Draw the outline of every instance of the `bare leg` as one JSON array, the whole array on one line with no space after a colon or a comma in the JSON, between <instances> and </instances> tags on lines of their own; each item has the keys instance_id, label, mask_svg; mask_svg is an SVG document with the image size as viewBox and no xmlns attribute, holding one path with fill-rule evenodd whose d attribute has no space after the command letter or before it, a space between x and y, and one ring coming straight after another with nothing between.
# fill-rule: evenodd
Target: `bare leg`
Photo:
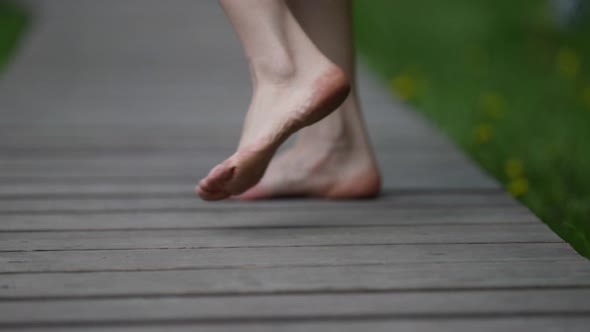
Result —
<instances>
[{"instance_id":1,"label":"bare leg","mask_svg":"<svg viewBox=\"0 0 590 332\"><path fill-rule=\"evenodd\" d=\"M312 124L327 116L342 103L349 93L349 83L344 72L318 50L296 21L284 0L220 0L221 4L236 31L246 54L250 67L253 83L253 97L245 120L241 139L236 153L211 170L208 176L201 180L195 191L204 199L217 200L241 193L253 186L260 180L276 150L291 134L304 127Z\"/></svg>"},{"instance_id":2,"label":"bare leg","mask_svg":"<svg viewBox=\"0 0 590 332\"><path fill-rule=\"evenodd\" d=\"M380 189L380 177L361 113L355 89L338 109L321 121L300 131L295 147L274 159L261 182L240 197L244 199L259 199L279 196L302 195L331 198L354 198L371 197L377 195ZM321 51L345 71L355 88L354 52L352 38L350 12L350 3L346 0L289 0L288 4L304 30Z\"/></svg>"}]
</instances>

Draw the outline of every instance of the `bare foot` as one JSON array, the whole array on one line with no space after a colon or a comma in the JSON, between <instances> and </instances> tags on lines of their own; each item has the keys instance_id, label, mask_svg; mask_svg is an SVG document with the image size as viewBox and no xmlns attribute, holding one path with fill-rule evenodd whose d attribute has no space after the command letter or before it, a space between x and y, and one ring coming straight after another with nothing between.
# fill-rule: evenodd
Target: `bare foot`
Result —
<instances>
[{"instance_id":1,"label":"bare foot","mask_svg":"<svg viewBox=\"0 0 590 332\"><path fill-rule=\"evenodd\" d=\"M380 174L369 150L355 150L347 145L336 145L328 148L315 145L297 146L279 156L272 161L261 182L237 198L245 200L251 200L290 196L299 196L318 197L332 199L347 199L370 198L377 196L380 190Z\"/></svg>"},{"instance_id":2,"label":"bare foot","mask_svg":"<svg viewBox=\"0 0 590 332\"><path fill-rule=\"evenodd\" d=\"M308 68L295 74L282 77L280 79L258 83L245 121L241 140L237 150L233 155L212 169L208 176L200 181L196 191L200 197L206 200L218 200L242 193L256 184L262 177L277 148L293 133L322 119L336 109L346 98L350 90L348 80L340 68L327 61L318 61L315 68Z\"/></svg>"}]
</instances>

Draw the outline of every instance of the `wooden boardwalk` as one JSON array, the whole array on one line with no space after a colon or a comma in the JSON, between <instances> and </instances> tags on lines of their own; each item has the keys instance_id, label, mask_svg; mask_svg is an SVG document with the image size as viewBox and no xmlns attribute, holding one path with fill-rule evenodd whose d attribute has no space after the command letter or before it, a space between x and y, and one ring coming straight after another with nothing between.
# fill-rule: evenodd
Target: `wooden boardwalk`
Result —
<instances>
[{"instance_id":1,"label":"wooden boardwalk","mask_svg":"<svg viewBox=\"0 0 590 332\"><path fill-rule=\"evenodd\" d=\"M210 167L230 153L236 144L249 93L247 67L228 24L214 1L107 0L28 1L36 18L18 57L0 82L0 330L185 331L514 331L587 331L590 321L590 265L521 205L514 201L423 120L390 99L381 86L360 70L361 92L368 123L385 178L385 193L379 200L338 202L301 200L207 203L194 198L191 188Z\"/></svg>"}]
</instances>

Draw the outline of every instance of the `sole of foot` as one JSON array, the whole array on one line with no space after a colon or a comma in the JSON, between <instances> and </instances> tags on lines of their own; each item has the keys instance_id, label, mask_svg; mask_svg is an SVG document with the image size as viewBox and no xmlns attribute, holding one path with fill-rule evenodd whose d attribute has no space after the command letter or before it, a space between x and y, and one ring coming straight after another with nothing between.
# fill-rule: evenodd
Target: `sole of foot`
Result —
<instances>
[{"instance_id":1,"label":"sole of foot","mask_svg":"<svg viewBox=\"0 0 590 332\"><path fill-rule=\"evenodd\" d=\"M291 135L302 128L313 124L327 116L342 104L350 92L350 83L343 71L332 63L306 77L293 79L292 82L284 82L265 90L259 98L255 92L252 105L247 115L241 142L236 152L230 157L212 169L208 175L200 181L195 191L203 200L220 200L235 195L239 195L258 183L264 174L267 167L280 145Z\"/></svg>"}]
</instances>

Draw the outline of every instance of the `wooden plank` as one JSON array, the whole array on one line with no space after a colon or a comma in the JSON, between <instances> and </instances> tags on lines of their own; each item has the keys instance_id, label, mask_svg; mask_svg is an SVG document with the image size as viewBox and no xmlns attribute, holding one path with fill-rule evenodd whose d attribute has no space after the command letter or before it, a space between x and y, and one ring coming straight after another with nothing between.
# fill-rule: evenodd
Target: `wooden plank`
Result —
<instances>
[{"instance_id":1,"label":"wooden plank","mask_svg":"<svg viewBox=\"0 0 590 332\"><path fill-rule=\"evenodd\" d=\"M191 190L194 186L195 177L178 177L158 178L152 180L148 177L138 178L112 178L108 181L102 182L98 179L93 182L77 182L76 179L59 183L29 182L17 182L0 184L0 200L12 200L32 198L69 197L90 196L88 197L106 196L110 194L128 195L171 194L181 194ZM502 192L500 188L476 188L470 189L452 188L446 189L437 188L409 189L399 188L387 191L391 194L427 194L438 193L459 194L463 193L498 194Z\"/></svg>"},{"instance_id":2,"label":"wooden plank","mask_svg":"<svg viewBox=\"0 0 590 332\"><path fill-rule=\"evenodd\" d=\"M395 245L309 247L238 248L143 250L106 250L84 251L38 252L4 252L0 257L0 273L33 273L46 272L117 271L188 269L241 268L252 266L327 266L381 264L421 262L440 262L513 261L511 262L568 260L579 263L581 260L566 243L519 243L517 244L499 244Z\"/></svg>"},{"instance_id":3,"label":"wooden plank","mask_svg":"<svg viewBox=\"0 0 590 332\"><path fill-rule=\"evenodd\" d=\"M0 172L5 177L12 176L23 177L32 176L57 177L72 176L115 176L119 177L156 176L166 176L181 175L187 178L198 178L208 172L210 168L230 155L233 150L219 151L214 149L205 153L201 152L190 153L185 151L150 153L134 153L123 151L116 156L82 155L78 158L65 158L57 156L53 159L33 158L29 160L7 156L7 160L0 160ZM387 186L404 187L417 187L468 188L472 187L481 188L498 188L497 183L489 178L476 168L466 163L465 157L454 151L447 151L443 148L432 151L412 150L393 154L386 150L378 155L379 163L382 169L387 169L389 176L385 178Z\"/></svg>"},{"instance_id":4,"label":"wooden plank","mask_svg":"<svg viewBox=\"0 0 590 332\"><path fill-rule=\"evenodd\" d=\"M458 207L486 207L509 208L519 204L513 199L502 192L494 194L482 193L434 194L425 193L411 194L390 194L384 193L378 200L342 201L318 200L281 200L252 202L228 201L213 203L200 201L188 187L185 194L144 195L140 194L134 196L109 194L109 197L89 198L81 197L77 199L72 197L52 199L48 196L46 200L38 199L0 200L0 215L43 213L46 214L57 213L61 214L83 212L95 212L116 211L121 212L166 210L170 211L186 209L218 210L231 209L273 209L298 208L321 209L357 209L364 208L368 212L374 209L421 208Z\"/></svg>"},{"instance_id":5,"label":"wooden plank","mask_svg":"<svg viewBox=\"0 0 590 332\"><path fill-rule=\"evenodd\" d=\"M368 210L364 208L348 209L344 208L332 209L290 209L288 213L280 209L265 209L243 210L237 213L231 209L220 209L216 211L205 211L201 210L172 212L162 211L138 212L119 212L97 211L93 213L65 214L39 214L3 215L0 224L0 232L13 231L76 230L155 229L184 229L242 227L287 227L291 228L302 227L381 226L489 224L520 224L541 223L538 219L522 206L499 209L495 207L472 208L452 207L421 209L398 208L392 209L371 209L369 218Z\"/></svg>"},{"instance_id":6,"label":"wooden plank","mask_svg":"<svg viewBox=\"0 0 590 332\"><path fill-rule=\"evenodd\" d=\"M0 251L42 251L87 250L172 249L195 248L256 247L360 245L392 244L497 243L562 243L563 241L542 224L475 225L412 226L340 227L320 228L316 227L278 228L227 228L192 230L136 230L57 232L42 232L0 233Z\"/></svg>"},{"instance_id":7,"label":"wooden plank","mask_svg":"<svg viewBox=\"0 0 590 332\"><path fill-rule=\"evenodd\" d=\"M104 175L114 173L123 170L135 170L141 174L149 174L165 170L174 171L184 174L194 173L199 170L213 166L226 158L233 153L233 149L214 149L188 151L184 149L178 150L151 150L121 151L115 154L105 155L90 152L78 155L62 156L57 154L46 157L38 157L16 156L7 154L4 159L0 159L0 171L5 175L45 175L65 173L66 170L71 172L75 171L89 175ZM408 151L396 151L396 154L388 153L379 154L378 158L381 164L389 167L395 171L402 171L410 167L414 167L418 170L429 170L438 174L452 171L451 167L461 167L464 172L470 171L471 167L465 165L465 158L455 152L449 152L437 149L433 151L412 150ZM135 173L127 172L131 175Z\"/></svg>"},{"instance_id":8,"label":"wooden plank","mask_svg":"<svg viewBox=\"0 0 590 332\"><path fill-rule=\"evenodd\" d=\"M582 317L574 317L565 315L561 317L512 317L472 318L468 319L444 317L426 319L422 318L392 319L381 318L369 319L341 318L337 320L307 321L296 320L265 322L247 321L220 323L196 324L189 321L159 324L151 323L147 325L134 323L93 326L91 331L102 332L148 332L165 330L169 332L193 332L197 329L203 332L230 332L234 331L247 332L304 332L313 331L336 332L355 332L362 331L381 332L402 331L425 332L451 332L464 331L495 332L499 331L508 332L536 331L541 332L586 332L590 322L590 318ZM63 331L65 326L50 326L44 325L40 327L45 331ZM2 328L5 332L23 331L23 326L19 328ZM88 326L74 326L70 324L66 327L88 329ZM36 328L28 324L32 328Z\"/></svg>"},{"instance_id":9,"label":"wooden plank","mask_svg":"<svg viewBox=\"0 0 590 332\"><path fill-rule=\"evenodd\" d=\"M499 261L437 262L419 263L414 261L391 264L344 266L299 266L267 267L244 266L240 268L154 271L122 271L118 272L7 274L0 275L0 300L35 299L109 298L179 296L251 294L301 293L367 291L377 292L384 291L392 292L461 289L500 289L523 288L537 289L544 288L590 287L590 266L580 258L576 261L565 260L513 261Z\"/></svg>"},{"instance_id":10,"label":"wooden plank","mask_svg":"<svg viewBox=\"0 0 590 332\"><path fill-rule=\"evenodd\" d=\"M122 176L117 174L105 175L88 175L84 176L80 174L73 174L54 175L48 175L39 174L23 176L17 175L0 175L0 186L20 184L25 185L38 185L42 184L47 185L55 185L70 184L74 185L89 184L154 184L164 184L171 185L186 184L194 181L194 174L145 175L134 175Z\"/></svg>"},{"instance_id":11,"label":"wooden plank","mask_svg":"<svg viewBox=\"0 0 590 332\"><path fill-rule=\"evenodd\" d=\"M82 156L78 159L50 160L37 159L21 160L12 157L8 160L0 160L0 171L4 177L11 176L57 176L72 175L99 176L116 175L121 177L174 175L193 176L197 177L228 157L234 151L228 150L224 153L220 152L214 154L210 151L186 152L171 154L167 156L149 155L142 158L130 158L126 150L118 156L108 158L100 155ZM437 177L454 175L460 171L468 179L478 174L481 181L485 180L478 169L465 166L462 158L452 158L445 155L439 157L427 151L423 151L414 155L400 153L396 155L386 154L378 155L379 163L391 176L395 176L399 173L408 176L426 176L430 171Z\"/></svg>"},{"instance_id":12,"label":"wooden plank","mask_svg":"<svg viewBox=\"0 0 590 332\"><path fill-rule=\"evenodd\" d=\"M39 136L21 135L7 136L0 132L0 166L19 165L27 165L34 162L44 162L53 163L63 161L72 163L79 162L83 159L94 162L111 161L116 158L129 163L147 158L154 159L166 159L175 158L183 160L192 160L190 156L207 154L205 158L221 158L234 151L239 138L241 127L225 126L228 128L216 128L217 133L210 133L210 129L197 124L190 129L193 133L204 132L192 135L177 133L178 129L161 126L157 128L144 128L143 130L158 130L158 135L131 136L127 134L97 135L93 136L79 135L57 136L53 135ZM465 161L464 157L447 142L433 139L426 139L421 135L395 132L386 139L377 139L373 147L380 151L397 151L402 156L410 159L427 158L442 161ZM121 131L138 128L120 127ZM113 128L104 128L103 130L113 132ZM53 130L72 130L66 127Z\"/></svg>"},{"instance_id":13,"label":"wooden plank","mask_svg":"<svg viewBox=\"0 0 590 332\"><path fill-rule=\"evenodd\" d=\"M239 139L240 128L230 127L224 129L218 128L216 134L209 134L177 136L172 132L178 128L158 128L159 136L130 136L126 135L96 136L81 135L59 136L51 135L45 136L5 135L0 132L0 160L7 160L11 157L27 160L40 158L47 159L101 155L107 157L115 155L134 154L138 152L149 153L160 152L190 153L217 150L224 151L234 149ZM401 149L436 153L442 148L448 148L448 143L430 139L425 139L419 135L411 135L395 133L386 140L377 140L373 147L378 150L396 150ZM204 131L204 127L195 126L189 130L193 132ZM53 130L68 130L66 127ZM105 128L106 131L112 131L112 128ZM119 129L124 131L130 127ZM225 133L221 136L219 132Z\"/></svg>"},{"instance_id":14,"label":"wooden plank","mask_svg":"<svg viewBox=\"0 0 590 332\"><path fill-rule=\"evenodd\" d=\"M554 290L503 290L485 291L415 292L388 294L322 294L214 297L180 297L152 299L104 299L69 301L36 301L0 302L0 325L32 324L77 324L100 325L103 321L114 325L118 322L140 322L147 325L151 322L191 321L197 323L253 321L310 320L335 319L340 317L371 318L424 318L445 316L450 317L510 317L514 315L540 317L547 316L565 316L590 317L590 289Z\"/></svg>"},{"instance_id":15,"label":"wooden plank","mask_svg":"<svg viewBox=\"0 0 590 332\"><path fill-rule=\"evenodd\" d=\"M32 154L13 155L9 153L0 157L0 169L7 170L21 168L41 170L43 168L63 168L70 169L96 165L107 167L117 163L122 166L131 167L141 164L147 169L164 165L171 165L175 159L179 163L190 163L194 166L207 162L222 161L235 151L235 145L224 148L213 146L209 148L201 148L157 149L148 147L135 150L103 150L104 155L91 150L79 151L80 153L70 155L43 153L38 155ZM397 162L406 165L429 160L439 165L446 164L460 163L464 165L465 157L456 151L448 151L439 148L419 149L404 146L396 149L396 154L385 153L381 156L384 161L390 161L393 166L393 160L397 158Z\"/></svg>"},{"instance_id":16,"label":"wooden plank","mask_svg":"<svg viewBox=\"0 0 590 332\"><path fill-rule=\"evenodd\" d=\"M215 165L226 157L229 153L222 158L206 160L195 157L193 161L184 162L179 158L171 158L167 160L148 160L144 163L126 164L108 161L92 163L62 161L58 163L35 162L7 167L0 167L0 173L5 177L56 177L68 179L74 177L109 177L113 178L162 177L179 176L194 180L185 182L190 184L206 174ZM439 162L429 159L400 162L399 155L387 159L389 154L382 154L378 156L380 168L389 170L383 184L390 188L498 188L497 182L486 176L477 168L470 166L465 167L464 162ZM423 155L430 155L426 151ZM400 158L404 161L408 158Z\"/></svg>"},{"instance_id":17,"label":"wooden plank","mask_svg":"<svg viewBox=\"0 0 590 332\"><path fill-rule=\"evenodd\" d=\"M152 126L142 126L140 122L133 126L49 126L37 123L26 127L4 126L0 123L0 151L4 160L9 156L37 157L52 158L57 156L103 154L140 151L148 152L160 151L191 150L234 149L239 139L241 126L237 125L225 125L213 127L205 123L196 123L192 121L187 125L168 127L164 125ZM380 131L387 131L386 139L382 139L378 136L373 145L378 150L410 150L435 152L441 149L449 149L450 143L441 139L437 134L413 131L398 124L394 131L391 127L379 130L375 125L371 127ZM156 129L159 135L153 134Z\"/></svg>"}]
</instances>

